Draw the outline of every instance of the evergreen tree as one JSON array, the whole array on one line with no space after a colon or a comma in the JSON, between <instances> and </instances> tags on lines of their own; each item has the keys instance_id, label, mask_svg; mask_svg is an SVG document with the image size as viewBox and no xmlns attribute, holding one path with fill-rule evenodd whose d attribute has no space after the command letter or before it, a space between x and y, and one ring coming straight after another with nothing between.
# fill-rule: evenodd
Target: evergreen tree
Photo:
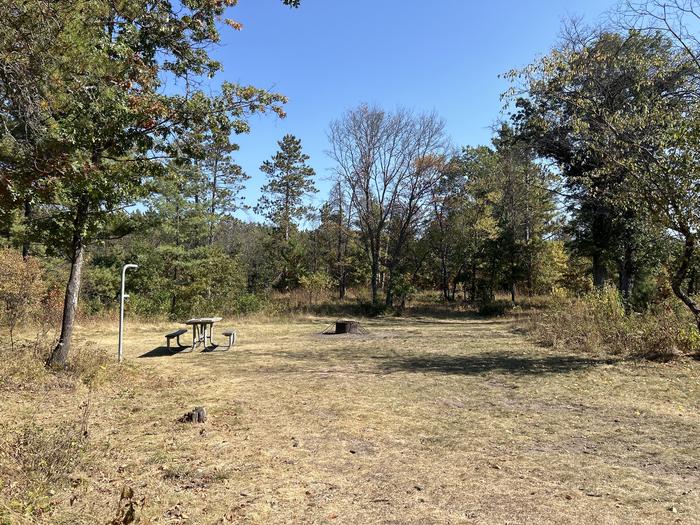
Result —
<instances>
[{"instance_id":1,"label":"evergreen tree","mask_svg":"<svg viewBox=\"0 0 700 525\"><path fill-rule=\"evenodd\" d=\"M315 186L313 179L315 172L307 163L309 156L303 153L300 139L288 133L278 143L280 150L269 160L264 162L260 168L267 176L269 182L261 188L262 193L255 211L268 219L280 233L284 241L289 241L293 228L297 227L297 222L306 216L311 209L304 202L307 196L318 191Z\"/></svg>"},{"instance_id":2,"label":"evergreen tree","mask_svg":"<svg viewBox=\"0 0 700 525\"><path fill-rule=\"evenodd\" d=\"M271 222L274 228L271 250L277 254L276 260L281 261L283 265L273 285L287 290L294 279L291 273L291 269L299 266L300 246L293 238L293 233L297 230L299 221L308 216L311 208L304 202L309 195L317 192L313 179L315 172L307 163L309 156L303 153L300 139L288 133L278 143L280 150L269 160L264 162L260 168L267 176L268 182L263 187L261 196L255 210Z\"/></svg>"}]
</instances>

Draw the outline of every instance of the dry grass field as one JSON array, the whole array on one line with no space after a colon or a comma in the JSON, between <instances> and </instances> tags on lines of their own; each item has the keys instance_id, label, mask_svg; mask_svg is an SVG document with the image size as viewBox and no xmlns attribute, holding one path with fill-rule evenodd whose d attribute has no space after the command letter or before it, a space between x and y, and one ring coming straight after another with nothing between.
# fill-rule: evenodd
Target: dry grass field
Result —
<instances>
[{"instance_id":1,"label":"dry grass field","mask_svg":"<svg viewBox=\"0 0 700 525\"><path fill-rule=\"evenodd\" d=\"M700 362L650 363L581 355L535 346L515 331L509 321L438 315L363 321L369 334L354 336L321 336L331 319L246 320L238 323L240 342L232 351L165 355L162 336L176 324L141 326L128 322L124 366L100 365L85 384L70 378L51 378L34 386L6 378L0 381L5 423L0 430L0 523L123 524L133 506L140 523L187 524L597 524L700 523ZM82 325L77 336L82 353L104 348L114 353L116 329L105 324ZM197 406L205 406L210 419L204 424L180 423L178 417ZM120 492L127 489L119 511Z\"/></svg>"}]
</instances>

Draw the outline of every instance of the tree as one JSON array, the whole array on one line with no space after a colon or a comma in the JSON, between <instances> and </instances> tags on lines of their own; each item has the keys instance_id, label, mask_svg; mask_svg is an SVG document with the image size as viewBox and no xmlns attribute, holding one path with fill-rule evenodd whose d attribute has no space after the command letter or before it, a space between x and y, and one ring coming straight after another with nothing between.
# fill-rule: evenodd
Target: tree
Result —
<instances>
[{"instance_id":1,"label":"tree","mask_svg":"<svg viewBox=\"0 0 700 525\"><path fill-rule=\"evenodd\" d=\"M516 301L516 289L519 282L524 282L527 292L531 294L534 286L534 272L537 261L545 249L544 239L554 233L555 204L550 187L553 178L552 174L535 163L528 145L514 136L513 131L508 125L502 125L494 142L496 147L497 169L494 175L494 188L499 194L494 206L494 215L500 230L493 247L500 253L498 258L502 263L503 278L511 294L512 303Z\"/></svg>"},{"instance_id":2,"label":"tree","mask_svg":"<svg viewBox=\"0 0 700 525\"><path fill-rule=\"evenodd\" d=\"M640 1L624 0L619 5L617 24L626 32L631 29L648 34L664 34L676 47L682 53L700 69L700 38L693 30L700 19L700 2L696 0L644 0Z\"/></svg>"},{"instance_id":3,"label":"tree","mask_svg":"<svg viewBox=\"0 0 700 525\"><path fill-rule=\"evenodd\" d=\"M347 185L340 180L336 180L331 192L328 204L329 208L327 217L333 239L334 263L331 274L335 275L338 285L338 296L341 301L345 298L350 274L356 269L350 259L350 251L354 238L352 229L353 213L353 195L347 191Z\"/></svg>"},{"instance_id":4,"label":"tree","mask_svg":"<svg viewBox=\"0 0 700 525\"><path fill-rule=\"evenodd\" d=\"M220 40L216 22L223 19L225 8L233 2L218 0L171 2L144 2L137 0L116 3L105 0L51 2L36 0L21 2L3 0L0 36L0 121L3 131L0 149L0 162L3 167L3 198L11 205L24 202L41 203L55 227L49 233L53 245L66 241L64 247L72 264L67 283L61 337L48 362L52 366L66 365L77 306L86 245L102 230L109 214L132 203L144 191L144 181L160 177L164 172L161 160L194 154L178 139L194 128L206 125L212 110L211 99L203 90L190 90L193 80L212 77L221 67L207 55L206 47ZM248 131L247 115L270 109L282 116L284 97L248 86L222 85L219 110L230 116L234 132ZM166 88L166 81L184 82L187 87L184 94Z\"/></svg>"},{"instance_id":5,"label":"tree","mask_svg":"<svg viewBox=\"0 0 700 525\"><path fill-rule=\"evenodd\" d=\"M647 37L637 32L621 35L600 30L584 30L572 24L567 29L562 47L529 68L512 75L525 79L526 91L516 102L518 109L514 121L518 134L542 157L554 161L564 177L568 210L572 218L569 228L574 252L591 258L594 284L599 288L604 287L610 266L616 266L618 273L618 286L625 297L631 297L636 276L654 253L648 249L657 245L646 241L653 232L644 207L635 202L634 196L639 194L630 171L624 164L613 160L619 152L609 138L621 123L648 113L644 101L651 93L674 89L679 83L665 66L674 61L669 43L657 35ZM651 69L659 66L658 73Z\"/></svg>"},{"instance_id":6,"label":"tree","mask_svg":"<svg viewBox=\"0 0 700 525\"><path fill-rule=\"evenodd\" d=\"M331 288L333 282L331 277L327 273L320 271L315 271L315 272L305 275L300 278L300 287L307 292L309 301L309 306L313 306L316 299L322 294Z\"/></svg>"},{"instance_id":7,"label":"tree","mask_svg":"<svg viewBox=\"0 0 700 525\"><path fill-rule=\"evenodd\" d=\"M307 216L310 208L305 202L305 198L311 194L317 192L313 180L315 172L307 163L310 157L302 152L301 140L288 133L278 144L280 149L270 160L264 162L260 168L266 175L269 182L261 188L262 194L255 211L262 214L271 221L280 232L285 241L289 241L292 229L296 226L298 221Z\"/></svg>"},{"instance_id":8,"label":"tree","mask_svg":"<svg viewBox=\"0 0 700 525\"><path fill-rule=\"evenodd\" d=\"M284 266L275 283L284 288L289 288L289 273L296 246L292 241L292 233L297 227L300 220L307 216L311 208L306 204L305 199L311 194L317 192L313 179L315 172L307 163L309 156L303 153L301 142L298 138L288 134L278 143L280 150L269 160L264 162L260 168L267 176L268 183L262 187L262 195L254 211L262 214L273 224L278 246L276 250L279 257L284 260Z\"/></svg>"},{"instance_id":9,"label":"tree","mask_svg":"<svg viewBox=\"0 0 700 525\"><path fill-rule=\"evenodd\" d=\"M463 179L462 191L458 193L456 206L451 211L450 220L453 224L450 229L456 233L457 248L454 253L456 270L453 277L451 294L454 299L458 283L462 283L464 287L464 298L474 302L492 299L495 284L493 272L487 268L494 265L490 253L499 234L499 228L495 215L494 208L500 194L495 186L499 167L498 158L492 149L484 146L474 148L464 148L460 156L453 160L454 169ZM451 242L448 237L445 242Z\"/></svg>"},{"instance_id":10,"label":"tree","mask_svg":"<svg viewBox=\"0 0 700 525\"><path fill-rule=\"evenodd\" d=\"M443 122L434 114L415 115L405 109L391 113L366 105L362 105L345 113L342 118L331 123L329 132L330 156L336 163L336 177L350 188L353 209L363 244L371 265L371 294L373 305L378 303L380 269L383 263L388 271L386 302L390 306L393 301L392 281L406 244L419 225L429 202L432 188L438 179L446 148Z\"/></svg>"},{"instance_id":11,"label":"tree","mask_svg":"<svg viewBox=\"0 0 700 525\"><path fill-rule=\"evenodd\" d=\"M695 263L700 225L699 197L700 165L698 154L700 146L700 38L697 34L697 23L700 18L700 4L695 0L673 0L662 2L658 0L633 1L627 0L622 5L619 24L631 33L663 41L665 48L663 63L647 64L646 86L654 88L640 97L644 111L621 126L610 130L619 153L617 161L632 171L647 197L647 207L663 227L671 230L682 244L673 269L671 281L673 292L691 312L700 330L700 305L693 296L695 292Z\"/></svg>"},{"instance_id":12,"label":"tree","mask_svg":"<svg viewBox=\"0 0 700 525\"><path fill-rule=\"evenodd\" d=\"M580 173L577 183L615 213L611 225L620 224L628 228L641 220L647 230L655 228L661 232L672 232L681 245L672 273L672 287L675 294L686 306L700 327L700 307L689 293L689 273L693 264L700 220L699 165L697 161L700 132L698 67L692 56L674 46L673 42L658 32L646 34L633 30L625 34L600 31L588 38L575 40L576 45L554 52L535 68L539 77L530 77L530 99L521 103L521 115L526 122L544 124L566 120L564 135L569 144L581 145L577 158L593 159L583 177ZM659 244L635 242L640 246ZM634 249L628 249L626 254L634 255Z\"/></svg>"}]
</instances>

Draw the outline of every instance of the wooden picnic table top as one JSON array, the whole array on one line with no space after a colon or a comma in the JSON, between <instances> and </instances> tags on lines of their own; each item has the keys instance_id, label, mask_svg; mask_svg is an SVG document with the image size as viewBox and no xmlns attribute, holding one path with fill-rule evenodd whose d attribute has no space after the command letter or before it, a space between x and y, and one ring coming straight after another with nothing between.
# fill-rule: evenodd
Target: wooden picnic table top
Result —
<instances>
[{"instance_id":1,"label":"wooden picnic table top","mask_svg":"<svg viewBox=\"0 0 700 525\"><path fill-rule=\"evenodd\" d=\"M219 322L224 318L220 317L213 317L209 318L196 318L190 319L184 322L184 324L190 325L201 324L213 324L217 322Z\"/></svg>"}]
</instances>

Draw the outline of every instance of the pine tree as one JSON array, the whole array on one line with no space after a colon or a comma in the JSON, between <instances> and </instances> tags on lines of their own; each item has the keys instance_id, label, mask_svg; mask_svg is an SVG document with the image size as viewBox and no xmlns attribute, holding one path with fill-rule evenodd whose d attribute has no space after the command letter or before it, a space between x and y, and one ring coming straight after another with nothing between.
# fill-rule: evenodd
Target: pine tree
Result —
<instances>
[{"instance_id":1,"label":"pine tree","mask_svg":"<svg viewBox=\"0 0 700 525\"><path fill-rule=\"evenodd\" d=\"M262 195L255 210L272 222L285 241L289 241L292 229L296 226L296 221L300 220L309 212L310 208L304 204L304 199L307 195L318 192L313 181L315 170L306 164L310 157L302 152L301 141L289 133L278 143L280 150L269 160L264 162L260 168L268 177L268 182L262 189Z\"/></svg>"},{"instance_id":2,"label":"pine tree","mask_svg":"<svg viewBox=\"0 0 700 525\"><path fill-rule=\"evenodd\" d=\"M274 225L273 251L277 252L276 260L282 261L284 266L279 274L275 284L279 287L288 288L290 282L289 267L294 265L292 260L298 257L298 248L293 241L292 234L298 226L298 222L310 213L311 208L305 204L305 197L317 192L313 179L315 172L307 163L309 156L303 153L301 141L289 133L278 143L280 150L269 160L264 162L260 168L267 176L268 182L262 189L262 194L255 209Z\"/></svg>"}]
</instances>

